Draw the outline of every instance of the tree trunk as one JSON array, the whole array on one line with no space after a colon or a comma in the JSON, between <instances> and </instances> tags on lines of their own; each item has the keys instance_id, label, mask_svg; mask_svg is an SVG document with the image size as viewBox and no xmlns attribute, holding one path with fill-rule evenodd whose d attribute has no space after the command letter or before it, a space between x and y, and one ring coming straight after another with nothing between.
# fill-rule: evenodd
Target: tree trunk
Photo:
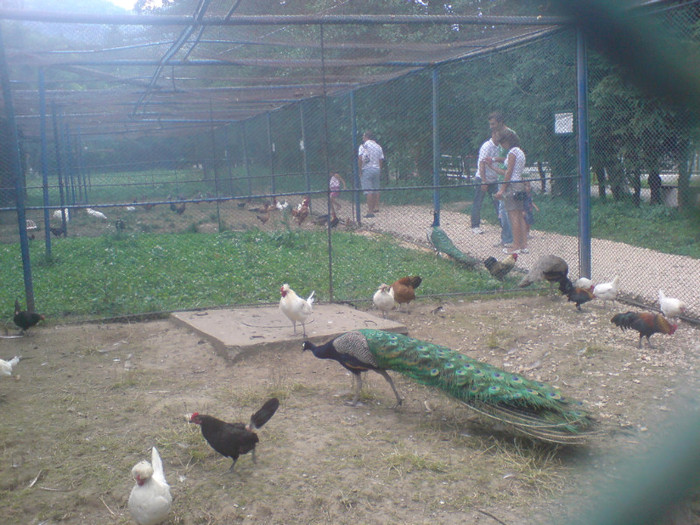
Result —
<instances>
[{"instance_id":1,"label":"tree trunk","mask_svg":"<svg viewBox=\"0 0 700 525\"><path fill-rule=\"evenodd\" d=\"M593 165L593 170L596 175L598 187L598 196L601 201L606 201L607 196L606 191L606 174L605 167L603 164Z\"/></svg>"},{"instance_id":2,"label":"tree trunk","mask_svg":"<svg viewBox=\"0 0 700 525\"><path fill-rule=\"evenodd\" d=\"M630 175L630 181L633 188L633 204L637 207L639 207L641 203L641 175L638 169L636 167Z\"/></svg>"},{"instance_id":3,"label":"tree trunk","mask_svg":"<svg viewBox=\"0 0 700 525\"><path fill-rule=\"evenodd\" d=\"M544 170L543 165L541 161L537 161L537 167L541 182L541 193L544 195L546 192L546 174Z\"/></svg>"},{"instance_id":4,"label":"tree trunk","mask_svg":"<svg viewBox=\"0 0 700 525\"><path fill-rule=\"evenodd\" d=\"M659 172L658 168L654 168L654 170L649 172L648 179L648 183L650 190L650 204L663 204L663 200L661 192L661 188L662 182Z\"/></svg>"}]
</instances>

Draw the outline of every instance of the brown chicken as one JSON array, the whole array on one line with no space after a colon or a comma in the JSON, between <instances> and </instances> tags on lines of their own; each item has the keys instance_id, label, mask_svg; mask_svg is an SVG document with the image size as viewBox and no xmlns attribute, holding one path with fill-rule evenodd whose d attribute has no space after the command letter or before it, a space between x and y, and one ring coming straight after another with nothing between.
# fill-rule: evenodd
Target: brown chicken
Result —
<instances>
[{"instance_id":1,"label":"brown chicken","mask_svg":"<svg viewBox=\"0 0 700 525\"><path fill-rule=\"evenodd\" d=\"M650 342L650 337L655 333L659 333L671 335L675 332L678 326L677 324L672 324L661 314L655 314L647 312L637 312L629 311L625 313L619 313L612 317L611 322L623 330L632 329L639 332L639 342L638 347L642 348L642 338L646 336L649 348L654 348Z\"/></svg>"},{"instance_id":2,"label":"brown chicken","mask_svg":"<svg viewBox=\"0 0 700 525\"><path fill-rule=\"evenodd\" d=\"M391 290L393 293L394 301L398 304L399 310L402 304L407 304L415 299L415 289L418 288L422 281L422 278L418 276L409 276L396 280L391 286Z\"/></svg>"}]
</instances>

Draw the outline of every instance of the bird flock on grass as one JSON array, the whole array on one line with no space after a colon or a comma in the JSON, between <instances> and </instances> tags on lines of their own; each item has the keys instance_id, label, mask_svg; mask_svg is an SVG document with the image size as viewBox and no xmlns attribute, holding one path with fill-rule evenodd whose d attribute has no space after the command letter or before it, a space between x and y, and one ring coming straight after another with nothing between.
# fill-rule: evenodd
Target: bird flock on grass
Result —
<instances>
[{"instance_id":1,"label":"bird flock on grass","mask_svg":"<svg viewBox=\"0 0 700 525\"><path fill-rule=\"evenodd\" d=\"M504 424L514 432L540 441L561 445L575 445L584 443L599 431L595 418L580 402L563 394L555 387L474 359L445 346L377 329L351 330L318 344L307 338L306 325L313 312L315 291L303 299L285 282L280 288L279 309L292 324L293 334L297 335L297 323L302 324L302 351L309 351L318 359L334 360L351 373L353 388L351 406L358 406L362 389L362 373L372 371L381 375L391 387L396 401L393 408L399 408L404 401L389 372L396 372L421 384L436 388L483 416ZM250 453L255 464L255 450L259 440L256 430L261 428L273 417L280 405L279 399L271 397L252 415L248 423L230 423L209 415L194 412L187 417L188 422L199 426L203 438L216 453L232 460L229 471L233 471L239 456ZM135 483L128 498L128 509L134 521L140 525L156 525L169 519L173 502L160 454L153 445L150 462L143 460L134 465L131 474ZM546 255L536 260L519 282L521 288L539 281L547 281L582 312L582 305L595 299L603 301L603 310L618 299L620 280L617 274L611 281L595 284L589 278L581 277L572 283L568 275L568 263L558 255ZM614 314L610 321L623 331L634 330L639 334L638 347L642 348L643 338L652 349L650 338L655 333L672 335L679 326L669 320L678 319L686 310L686 304L659 291L658 301L661 313L627 311ZM390 310L408 308L423 280L419 275L407 275L393 281L391 285L382 282L372 297L373 304L385 319ZM436 252L448 255L462 266L471 270L478 268L476 260L461 253L442 230L434 227L428 237ZM482 263L494 279L503 280L515 267L519 255L513 253L499 261L491 256ZM43 315L23 309L16 299L13 319L22 336L44 319ZM22 357L16 356L8 360L0 359L0 376L12 376ZM291 213L301 225L309 204L306 199ZM285 210L288 205L275 202L257 214Z\"/></svg>"}]
</instances>

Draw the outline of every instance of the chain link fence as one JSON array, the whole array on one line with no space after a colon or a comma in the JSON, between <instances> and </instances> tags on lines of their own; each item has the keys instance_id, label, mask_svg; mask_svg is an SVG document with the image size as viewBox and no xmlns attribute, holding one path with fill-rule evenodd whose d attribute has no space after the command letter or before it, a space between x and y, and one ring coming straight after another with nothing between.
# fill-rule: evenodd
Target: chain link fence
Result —
<instances>
[{"instance_id":1,"label":"chain link fence","mask_svg":"<svg viewBox=\"0 0 700 525\"><path fill-rule=\"evenodd\" d=\"M478 233L471 218L474 197L481 188L477 163L480 145L489 138L488 114L502 111L506 125L518 133L527 159L524 175L530 183L534 206L526 254L519 257L518 270L525 272L539 256L554 253L567 259L572 277L580 274L581 221L591 221L592 279L598 283L620 276L624 298L654 309L659 287L688 303L688 317L700 317L700 305L691 284L700 280L697 230L688 230L688 220L697 220L699 191L697 128L690 114L673 109L625 84L619 69L590 50L588 56L589 124L591 179L591 209L580 210L582 185L577 168L577 108L576 31L563 27L533 39L492 45L489 51L427 67L388 80L331 94L293 100L293 86L285 85L283 108L239 120L218 118L215 95L192 99L190 111L143 133L135 126L104 132L83 130L60 93L68 81L87 91L101 89L92 72L84 77L78 68L68 80L64 70L41 70L38 84L15 64L9 70L16 102L25 110L17 116L20 171L13 170L10 120L5 103L0 164L0 242L19 259L21 250L17 209L25 209L29 252L50 254L53 245L77 243L87 237L139 236L149 251L157 248L160 234L216 234L245 231L329 231L368 235L385 233L420 249L430 248L425 233L438 223L460 250L482 261L489 256L502 257L506 235L490 195L485 196ZM357 165L357 153L363 131L372 130L384 152L379 212L368 218ZM662 18L685 40L697 39L697 3L650 14ZM673 234L662 245L613 226L622 216L657 222ZM2 269L6 286L3 305L22 295L22 270L19 265ZM79 26L77 41L109 41L109 26ZM52 25L22 20L4 28L9 35L46 31ZM66 256L49 264L34 255L31 272L40 282L55 264L72 264ZM329 174L338 173L345 182L335 203L336 222L329 198ZM110 295L97 284L70 302L92 302ZM311 27L305 37L332 48L334 35ZM178 308L228 305L231 299L223 296L207 304L191 304L184 296ZM103 77L117 74L120 64L97 64ZM137 313L157 312L159 303L148 298ZM294 213L307 196L311 199L308 217ZM334 38L357 31L362 34L366 27L347 25ZM124 93L116 89L110 103L123 104ZM342 77L343 69L329 66L327 74ZM358 300L339 291L333 300ZM6 51L11 57L16 50L5 36ZM447 287L438 293L451 294L463 291ZM328 280L351 278L329 272ZM200 68L188 68L188 76L196 77ZM264 104L269 92L250 104ZM335 254L329 241L330 267ZM22 202L18 202L16 188L22 188ZM101 118L109 120L109 106ZM35 125L43 114L42 129Z\"/></svg>"}]
</instances>

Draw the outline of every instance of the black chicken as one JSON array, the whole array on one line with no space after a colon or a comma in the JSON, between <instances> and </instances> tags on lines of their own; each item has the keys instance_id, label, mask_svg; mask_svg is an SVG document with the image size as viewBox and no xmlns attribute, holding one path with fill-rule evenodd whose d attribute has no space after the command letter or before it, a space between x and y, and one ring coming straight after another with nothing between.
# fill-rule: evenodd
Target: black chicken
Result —
<instances>
[{"instance_id":1,"label":"black chicken","mask_svg":"<svg viewBox=\"0 0 700 525\"><path fill-rule=\"evenodd\" d=\"M583 304L594 299L594 295L590 288L575 287L573 283L566 277L562 277L559 282L559 289L562 294L567 296L567 300L570 302L574 302L578 311L581 311L581 304Z\"/></svg>"},{"instance_id":2,"label":"black chicken","mask_svg":"<svg viewBox=\"0 0 700 525\"><path fill-rule=\"evenodd\" d=\"M45 319L44 315L36 313L21 310L20 302L16 299L15 304L15 308L13 320L15 324L19 327L22 334L30 328L36 325L40 321Z\"/></svg>"},{"instance_id":3,"label":"black chicken","mask_svg":"<svg viewBox=\"0 0 700 525\"><path fill-rule=\"evenodd\" d=\"M66 237L66 232L64 228L63 227L57 228L59 227L50 227L50 232L56 237L60 238L61 236Z\"/></svg>"},{"instance_id":4,"label":"black chicken","mask_svg":"<svg viewBox=\"0 0 700 525\"><path fill-rule=\"evenodd\" d=\"M237 423L227 423L211 416L197 413L192 414L189 422L200 425L203 436L212 448L221 455L232 458L233 462L229 470L232 472L239 456L251 452L254 464L256 462L255 453L256 444L259 440L254 430L263 426L274 414L279 406L279 399L271 398L256 412L251 416L249 424Z\"/></svg>"}]
</instances>

